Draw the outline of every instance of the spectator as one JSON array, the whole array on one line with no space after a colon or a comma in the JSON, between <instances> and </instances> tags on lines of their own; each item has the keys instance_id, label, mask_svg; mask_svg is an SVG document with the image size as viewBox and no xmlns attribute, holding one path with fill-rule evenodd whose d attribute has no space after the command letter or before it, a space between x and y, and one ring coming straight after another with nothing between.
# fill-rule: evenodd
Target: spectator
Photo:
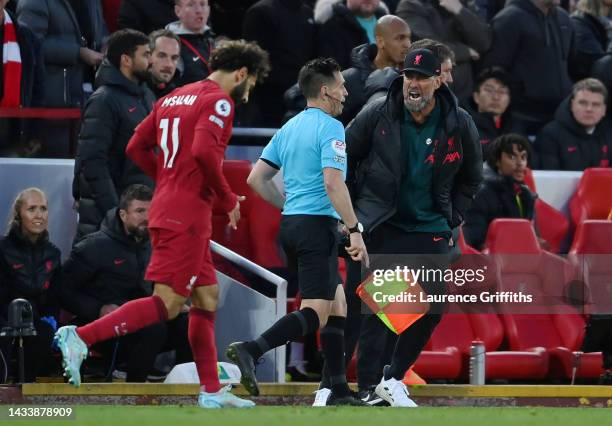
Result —
<instances>
[{"instance_id":1,"label":"spectator","mask_svg":"<svg viewBox=\"0 0 612 426\"><path fill-rule=\"evenodd\" d=\"M574 37L573 26L567 13L556 5L556 0L509 0L507 6L496 15L491 24L493 33L492 47L484 58L484 66L498 66L509 72L512 96L515 101L513 105L514 124L517 132L526 135L535 135L543 125L551 119L555 110L559 104L571 90L571 81L568 70L568 62L571 56L571 49Z\"/></svg>"},{"instance_id":2,"label":"spectator","mask_svg":"<svg viewBox=\"0 0 612 426\"><path fill-rule=\"evenodd\" d=\"M164 27L168 24L176 19L175 9L175 5L179 0L122 0L118 15L117 24L117 29L124 29L128 28L137 30L147 34ZM188 0L191 2L196 0Z\"/></svg>"},{"instance_id":3,"label":"spectator","mask_svg":"<svg viewBox=\"0 0 612 426\"><path fill-rule=\"evenodd\" d=\"M175 74L174 83L179 86L198 81L207 77L210 73L209 58L214 46L214 40L212 32L207 23L210 11L208 0L176 0L175 12L179 20L168 24L166 28L178 36L181 41L181 56L177 68L180 72Z\"/></svg>"},{"instance_id":4,"label":"spectator","mask_svg":"<svg viewBox=\"0 0 612 426\"><path fill-rule=\"evenodd\" d=\"M474 8L476 10L479 17L483 22L489 23L498 12L504 8L506 0L473 0Z\"/></svg>"},{"instance_id":5,"label":"spectator","mask_svg":"<svg viewBox=\"0 0 612 426\"><path fill-rule=\"evenodd\" d=\"M504 70L498 67L484 68L477 78L472 99L467 109L474 121L479 132L481 145L484 159L487 159L487 149L490 143L497 137L511 132L512 121L509 107L511 100L509 83L507 74Z\"/></svg>"},{"instance_id":6,"label":"spectator","mask_svg":"<svg viewBox=\"0 0 612 426\"><path fill-rule=\"evenodd\" d=\"M398 70L402 68L404 59L411 45L411 34L410 29L403 19L393 15L385 15L378 20L376 28L376 44L365 44L354 48L352 54L352 67L342 72L348 94L342 114L338 118L344 125L348 124L365 104L368 100L366 89L366 82L371 74L377 70L384 70L388 68L392 79L399 74ZM306 102L297 84L287 91L285 97L290 109L288 115L294 116L306 106Z\"/></svg>"},{"instance_id":7,"label":"spectator","mask_svg":"<svg viewBox=\"0 0 612 426\"><path fill-rule=\"evenodd\" d=\"M242 37L242 26L235 24L243 21L246 11L258 0L226 0L224 1L213 1L211 4L211 26L220 34L222 34L230 39L238 39Z\"/></svg>"},{"instance_id":8,"label":"spectator","mask_svg":"<svg viewBox=\"0 0 612 426\"><path fill-rule=\"evenodd\" d=\"M571 95L561 103L556 112L554 120L543 128L536 141L535 145L540 157L540 168L551 170L568 170L581 171L589 167L609 167L612 156L612 123L605 117L608 92L604 85L599 80L588 78L574 84Z\"/></svg>"},{"instance_id":9,"label":"spectator","mask_svg":"<svg viewBox=\"0 0 612 426\"><path fill-rule=\"evenodd\" d=\"M463 228L464 235L467 243L480 250L482 249L485 242L489 225L494 219L503 218L519 218L533 220L534 216L536 195L531 192L524 182L528 160L531 153L531 144L525 137L517 134L505 134L491 142L486 161L484 179L465 217ZM545 242L541 240L544 246Z\"/></svg>"},{"instance_id":10,"label":"spectator","mask_svg":"<svg viewBox=\"0 0 612 426\"><path fill-rule=\"evenodd\" d=\"M11 208L8 234L0 239L0 323L5 324L7 320L7 307L14 299L21 298L28 300L32 306L34 326L38 335L24 338L25 372L25 382L34 382L37 375L45 373L50 361L52 340L56 328L59 309L58 293L59 289L60 250L48 240L48 203L45 195L39 188L28 188L18 194ZM11 339L1 338L0 347L9 368L13 345Z\"/></svg>"},{"instance_id":11,"label":"spectator","mask_svg":"<svg viewBox=\"0 0 612 426\"><path fill-rule=\"evenodd\" d=\"M454 0L403 0L399 3L396 14L405 19L411 28L415 39L430 38L441 42L449 46L454 53L456 63L453 81L451 85L452 90L462 103L466 103L471 95L473 87L473 63L478 60L489 48L491 44L491 32L488 25L479 18L466 1Z\"/></svg>"},{"instance_id":12,"label":"spectator","mask_svg":"<svg viewBox=\"0 0 612 426\"><path fill-rule=\"evenodd\" d=\"M285 109L282 101L284 93L297 81L298 73L302 65L315 56L315 29L312 9L303 4L302 0L260 0L247 10L243 23L243 36L246 40L255 41L270 54L271 72L269 77L258 90L254 92L250 109L260 111L261 117L254 116L255 121L259 121L259 125L267 127L279 127L281 123Z\"/></svg>"},{"instance_id":13,"label":"spectator","mask_svg":"<svg viewBox=\"0 0 612 426\"><path fill-rule=\"evenodd\" d=\"M591 76L591 70L594 62L604 56L607 50L608 42L608 36L606 27L603 21L609 14L609 6L604 3L604 0L580 0L577 5L577 11L571 17L575 31L576 43L576 60L572 62L572 70L576 79L582 79Z\"/></svg>"},{"instance_id":14,"label":"spectator","mask_svg":"<svg viewBox=\"0 0 612 426\"><path fill-rule=\"evenodd\" d=\"M117 27L120 8L122 3L126 2L122 0L101 0L103 10L103 14L106 25L109 32L111 33L115 32L118 28Z\"/></svg>"},{"instance_id":15,"label":"spectator","mask_svg":"<svg viewBox=\"0 0 612 426\"><path fill-rule=\"evenodd\" d=\"M20 0L17 5L17 15L19 25L27 26L34 34L41 45L43 60L45 68L44 79L44 106L54 108L80 108L84 101L84 93L83 89L84 73L87 68L99 65L103 57L101 53L84 46L82 42L82 34L79 28L75 13L68 1L64 0ZM70 134L70 123L66 120L45 123L45 140L42 146L42 155L49 157L69 157L68 139Z\"/></svg>"},{"instance_id":16,"label":"spectator","mask_svg":"<svg viewBox=\"0 0 612 426\"><path fill-rule=\"evenodd\" d=\"M333 12L332 9L333 5L342 1L343 0L316 0L314 7L313 5L315 23L319 25L323 24L331 18ZM394 13L398 0L393 0L389 1L381 1L379 5L384 14ZM394 9L392 9L386 5L390 2Z\"/></svg>"},{"instance_id":17,"label":"spectator","mask_svg":"<svg viewBox=\"0 0 612 426\"><path fill-rule=\"evenodd\" d=\"M172 32L165 29L157 30L150 34L151 64L149 71L148 86L158 99L168 94L177 87L172 83L180 56L180 39Z\"/></svg>"},{"instance_id":18,"label":"spectator","mask_svg":"<svg viewBox=\"0 0 612 426\"><path fill-rule=\"evenodd\" d=\"M153 295L151 283L144 280L144 274L151 255L151 246L148 233L148 214L152 196L152 190L143 185L131 185L123 192L118 208L109 210L100 230L75 244L70 255L63 268L62 304L64 308L76 315L76 320L79 326L93 321L111 312L128 301ZM157 354L164 350L177 349L177 363L191 362L192 358L187 336L188 319L185 311L171 321L156 324L129 335L100 344L95 348L100 352L111 355L114 347L118 344L118 363L126 361L127 382L144 382L151 371Z\"/></svg>"},{"instance_id":19,"label":"spectator","mask_svg":"<svg viewBox=\"0 0 612 426\"><path fill-rule=\"evenodd\" d=\"M84 110L75 164L75 174L73 184L73 197L78 201L79 221L77 233L77 239L97 230L109 209L117 206L121 192L132 183L144 183L152 187L152 181L125 156L125 148L136 127L150 112L155 99L153 94L146 85L150 57L149 38L136 30L119 30L110 37L107 56L98 73L96 81L98 88L89 99Z\"/></svg>"},{"instance_id":20,"label":"spectator","mask_svg":"<svg viewBox=\"0 0 612 426\"><path fill-rule=\"evenodd\" d=\"M594 62L591 72L593 78L600 80L605 86L609 94L612 92L612 54L609 53L604 56L598 60ZM611 100L608 96L607 115L607 119L612 119L612 109Z\"/></svg>"},{"instance_id":21,"label":"spectator","mask_svg":"<svg viewBox=\"0 0 612 426\"><path fill-rule=\"evenodd\" d=\"M18 24L13 14L4 8L10 0L0 0L0 50L0 57L7 57L3 60L0 70L0 107L10 108L25 107L41 107L44 103L44 88L42 84L44 77L44 73L40 45L30 30L26 27ZM6 155L15 152L19 152L23 155L31 154L30 138L35 136L26 131L23 121L12 119L0 119L0 155ZM21 134L25 136L22 141Z\"/></svg>"},{"instance_id":22,"label":"spectator","mask_svg":"<svg viewBox=\"0 0 612 426\"><path fill-rule=\"evenodd\" d=\"M318 55L324 57L332 57L337 60L343 70L350 67L350 55L353 48L362 44L375 42L374 30L377 19L386 14L380 6L380 0L347 0L332 5L332 15L320 28L317 37Z\"/></svg>"},{"instance_id":23,"label":"spectator","mask_svg":"<svg viewBox=\"0 0 612 426\"><path fill-rule=\"evenodd\" d=\"M432 51L441 64L440 76L441 82L448 85L453 82L452 72L453 70L454 54L449 47L442 43L429 39L421 39L411 44L408 53L417 49L427 49ZM394 79L399 75L397 69L388 67L373 72L366 81L364 90L368 100L367 103L381 96L386 96L389 88Z\"/></svg>"}]
</instances>

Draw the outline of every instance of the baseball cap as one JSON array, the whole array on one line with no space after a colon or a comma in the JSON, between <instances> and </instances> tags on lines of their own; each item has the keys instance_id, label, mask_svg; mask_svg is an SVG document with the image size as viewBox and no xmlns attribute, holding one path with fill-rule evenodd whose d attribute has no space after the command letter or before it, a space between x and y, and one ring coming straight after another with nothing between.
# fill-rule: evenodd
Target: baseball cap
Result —
<instances>
[{"instance_id":1,"label":"baseball cap","mask_svg":"<svg viewBox=\"0 0 612 426\"><path fill-rule=\"evenodd\" d=\"M404 61L404 69L402 69L402 73L409 72L416 72L424 75L428 77L435 76L439 76L441 73L441 63L431 50L427 49L416 49L416 50L409 52Z\"/></svg>"}]
</instances>

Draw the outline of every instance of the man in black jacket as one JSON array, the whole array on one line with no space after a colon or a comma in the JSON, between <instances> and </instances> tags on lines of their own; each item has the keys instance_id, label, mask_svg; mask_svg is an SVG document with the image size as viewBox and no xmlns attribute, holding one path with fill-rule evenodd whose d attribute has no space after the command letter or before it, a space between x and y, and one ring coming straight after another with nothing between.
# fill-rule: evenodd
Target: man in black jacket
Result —
<instances>
[{"instance_id":1,"label":"man in black jacket","mask_svg":"<svg viewBox=\"0 0 612 426\"><path fill-rule=\"evenodd\" d=\"M136 127L151 111L155 99L153 94L146 85L150 56L149 37L134 30L119 30L110 37L107 58L103 63L97 75L96 81L98 88L89 99L84 110L75 163L75 175L73 183L73 196L78 203L79 221L77 232L77 239L97 230L107 211L117 206L121 192L130 184L141 183L153 186L152 181L125 156L126 146Z\"/></svg>"},{"instance_id":2,"label":"man in black jacket","mask_svg":"<svg viewBox=\"0 0 612 426\"><path fill-rule=\"evenodd\" d=\"M348 165L347 179L358 218L367 232L370 250L377 254L410 254L419 256L419 266L446 268L438 255L444 258L453 244L451 230L461 224L482 178L482 160L477 131L471 117L457 105L457 100L440 78L441 66L439 59L429 49L416 49L407 55L402 73L392 84L386 97L371 102L359 113L346 130ZM402 381L405 373L417 358L441 318L441 306L433 303L431 309L398 337L390 365L381 370L380 361L388 333L384 324L374 315L363 317L358 356L358 383L366 402L373 404L383 399L393 406L414 406ZM346 291L351 294L360 280L360 271L354 271L354 264L349 264L351 277L347 279ZM445 293L443 283L420 282L427 294ZM358 305L348 306L348 310L361 309ZM383 373L383 377L376 388L372 389Z\"/></svg>"},{"instance_id":3,"label":"man in black jacket","mask_svg":"<svg viewBox=\"0 0 612 426\"><path fill-rule=\"evenodd\" d=\"M374 29L376 20L385 14L378 0L347 0L332 5L332 16L321 26L317 35L318 55L324 57L332 57L337 60L343 70L350 66L350 56L352 48L367 43L375 42Z\"/></svg>"},{"instance_id":4,"label":"man in black jacket","mask_svg":"<svg viewBox=\"0 0 612 426\"><path fill-rule=\"evenodd\" d=\"M567 65L573 56L574 30L567 12L556 6L554 0L509 0L506 7L498 13L492 21L493 40L490 51L484 56L484 66L499 66L506 70L510 77L511 90L514 101L513 112L518 133L525 135L535 135L543 125L551 119L555 110L559 104L571 90L571 81Z\"/></svg>"},{"instance_id":5,"label":"man in black jacket","mask_svg":"<svg viewBox=\"0 0 612 426\"><path fill-rule=\"evenodd\" d=\"M126 302L152 295L151 283L144 281L144 273L151 254L151 247L148 235L148 213L153 193L147 186L135 184L127 188L122 195L118 208L109 210L100 230L89 235L74 246L69 258L64 265L62 297L64 308L76 315L76 321L80 324L86 324L113 311ZM156 355L164 349L177 349L177 363L192 361L187 336L187 314L183 313L172 321L159 323L115 340L98 345L97 349L107 355L118 344L119 361L126 361L127 382L144 382L152 368Z\"/></svg>"},{"instance_id":6,"label":"man in black jacket","mask_svg":"<svg viewBox=\"0 0 612 426\"><path fill-rule=\"evenodd\" d=\"M588 78L578 82L573 86L572 93L558 108L554 120L544 127L535 142L535 147L539 154L539 164L541 169L582 171L589 167L610 167L612 156L612 124L606 117L606 103L608 95L606 87L598 79Z\"/></svg>"}]
</instances>

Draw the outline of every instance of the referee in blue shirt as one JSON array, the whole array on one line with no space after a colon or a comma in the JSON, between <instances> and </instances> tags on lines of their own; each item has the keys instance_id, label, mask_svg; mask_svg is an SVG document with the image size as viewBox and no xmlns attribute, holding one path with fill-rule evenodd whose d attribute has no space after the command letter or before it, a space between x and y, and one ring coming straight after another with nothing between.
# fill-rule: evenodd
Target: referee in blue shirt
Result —
<instances>
[{"instance_id":1,"label":"referee in blue shirt","mask_svg":"<svg viewBox=\"0 0 612 426\"><path fill-rule=\"evenodd\" d=\"M361 233L363 229L354 212L345 182L346 170L345 136L342 124L334 118L342 112L344 99L347 95L339 65L334 59L314 59L304 65L299 74L298 84L307 101L307 108L284 125L269 142L248 178L249 185L265 199L283 211L280 232L281 241L288 258L289 268L297 271L299 289L303 299L299 310L286 315L254 341L232 343L228 348L227 357L238 365L242 374L242 383L252 395L258 395L259 391L254 372L254 361L269 350L321 329L321 342L326 364L324 373L326 387L318 390L314 405L362 405L360 400L352 396L346 381L344 359L344 332L346 312L346 303L342 286L338 284L337 273L338 265L337 240L338 220L342 219L350 239L347 251L353 260L368 263L368 256ZM282 167L285 196L278 191L272 179Z\"/></svg>"}]
</instances>

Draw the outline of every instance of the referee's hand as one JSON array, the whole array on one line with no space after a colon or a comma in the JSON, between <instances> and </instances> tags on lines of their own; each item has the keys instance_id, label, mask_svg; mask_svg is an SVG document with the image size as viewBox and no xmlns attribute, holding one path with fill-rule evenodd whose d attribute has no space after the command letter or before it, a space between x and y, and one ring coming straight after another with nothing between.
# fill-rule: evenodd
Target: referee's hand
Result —
<instances>
[{"instance_id":1,"label":"referee's hand","mask_svg":"<svg viewBox=\"0 0 612 426\"><path fill-rule=\"evenodd\" d=\"M362 234L358 232L350 233L350 246L346 247L347 253L351 256L352 260L362 262L367 269L369 266L369 258L365 244L363 240Z\"/></svg>"},{"instance_id":2,"label":"referee's hand","mask_svg":"<svg viewBox=\"0 0 612 426\"><path fill-rule=\"evenodd\" d=\"M238 200L233 210L228 213L229 220L228 227L229 227L234 230L237 230L237 225L240 219L240 202L244 201L247 198L244 196L237 196Z\"/></svg>"}]
</instances>

